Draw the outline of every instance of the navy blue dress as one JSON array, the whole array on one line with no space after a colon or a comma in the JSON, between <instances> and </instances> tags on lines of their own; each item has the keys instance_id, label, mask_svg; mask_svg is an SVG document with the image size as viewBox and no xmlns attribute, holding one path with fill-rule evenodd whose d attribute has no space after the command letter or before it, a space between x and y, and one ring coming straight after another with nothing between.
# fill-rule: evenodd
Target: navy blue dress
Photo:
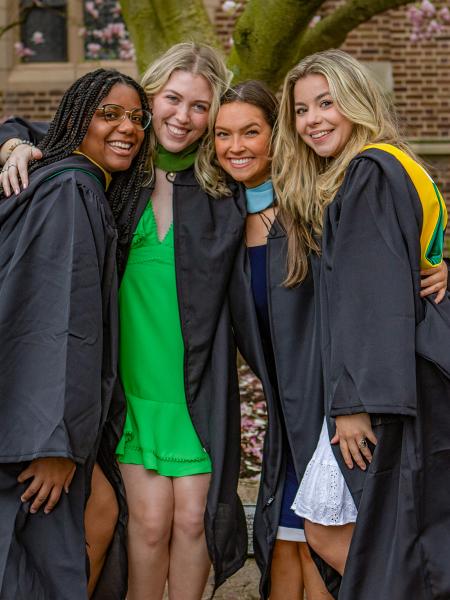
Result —
<instances>
[{"instance_id":1,"label":"navy blue dress","mask_svg":"<svg viewBox=\"0 0 450 600\"><path fill-rule=\"evenodd\" d=\"M261 245L247 248L251 267L251 286L263 348L269 375L275 391L277 388L277 383L275 363L271 338L267 293L267 282L266 265L267 245ZM285 434L284 442L286 457L286 472L277 538L292 541L305 541L303 530L304 526L303 519L295 514L291 507L299 486L287 437Z\"/></svg>"}]
</instances>

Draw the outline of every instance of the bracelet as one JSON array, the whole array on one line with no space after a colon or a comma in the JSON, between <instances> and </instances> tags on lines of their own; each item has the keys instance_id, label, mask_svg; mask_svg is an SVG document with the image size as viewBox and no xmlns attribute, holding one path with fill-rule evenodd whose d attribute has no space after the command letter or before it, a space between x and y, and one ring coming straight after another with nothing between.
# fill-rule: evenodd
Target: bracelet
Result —
<instances>
[{"instance_id":1,"label":"bracelet","mask_svg":"<svg viewBox=\"0 0 450 600\"><path fill-rule=\"evenodd\" d=\"M30 147L34 147L35 145L31 141L23 139L19 139L11 145L8 149L6 153L6 158L5 162L9 159L12 153L18 146L23 145L29 145Z\"/></svg>"}]
</instances>

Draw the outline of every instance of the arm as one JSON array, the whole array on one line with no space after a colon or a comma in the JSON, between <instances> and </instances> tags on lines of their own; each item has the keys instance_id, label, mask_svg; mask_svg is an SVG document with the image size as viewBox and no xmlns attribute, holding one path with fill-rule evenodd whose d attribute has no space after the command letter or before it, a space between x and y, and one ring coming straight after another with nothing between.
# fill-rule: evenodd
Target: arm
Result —
<instances>
[{"instance_id":1,"label":"arm","mask_svg":"<svg viewBox=\"0 0 450 600\"><path fill-rule=\"evenodd\" d=\"M26 140L32 142L32 144L38 144L47 132L48 128L48 123L31 122L18 118L10 119L0 126L0 163L3 167L0 177L0 183L3 187L7 198L11 195L13 189L16 194L20 191L19 179L22 183L24 189L28 184L28 163L32 160L38 160L42 157L42 153L35 145L22 144L17 146L16 144L22 140Z\"/></svg>"}]
</instances>

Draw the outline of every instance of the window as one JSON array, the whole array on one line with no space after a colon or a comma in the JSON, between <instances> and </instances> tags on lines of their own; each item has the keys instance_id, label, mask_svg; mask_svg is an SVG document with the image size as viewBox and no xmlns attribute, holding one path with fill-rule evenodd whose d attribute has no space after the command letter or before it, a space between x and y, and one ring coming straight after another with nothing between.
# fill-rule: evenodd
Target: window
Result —
<instances>
[{"instance_id":1,"label":"window","mask_svg":"<svg viewBox=\"0 0 450 600\"><path fill-rule=\"evenodd\" d=\"M64 62L68 60L67 36L67 3L63 0L47 0L40 8L31 0L21 0L19 6L21 13L25 18L21 26L21 41L17 46L18 53L24 62Z\"/></svg>"}]
</instances>

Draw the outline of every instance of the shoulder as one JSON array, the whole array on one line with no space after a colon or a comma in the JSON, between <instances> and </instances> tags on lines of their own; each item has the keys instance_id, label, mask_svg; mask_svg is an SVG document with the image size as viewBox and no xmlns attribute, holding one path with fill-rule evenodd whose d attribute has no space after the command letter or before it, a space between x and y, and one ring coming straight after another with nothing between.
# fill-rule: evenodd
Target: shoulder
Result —
<instances>
[{"instance_id":1,"label":"shoulder","mask_svg":"<svg viewBox=\"0 0 450 600\"><path fill-rule=\"evenodd\" d=\"M354 158L350 165L361 168L361 167L376 170L385 177L395 180L400 180L405 177L411 180L416 188L419 187L427 186L431 180L429 175L422 166L411 156L399 148L390 144L379 143L366 146L364 150Z\"/></svg>"},{"instance_id":2,"label":"shoulder","mask_svg":"<svg viewBox=\"0 0 450 600\"><path fill-rule=\"evenodd\" d=\"M70 157L39 169L33 173L30 179L30 192L34 198L49 194L54 195L64 195L68 199L83 196L81 197L91 198L91 202L103 204L107 203L105 191L105 179L102 171L88 160L81 156L79 157Z\"/></svg>"},{"instance_id":3,"label":"shoulder","mask_svg":"<svg viewBox=\"0 0 450 600\"><path fill-rule=\"evenodd\" d=\"M367 147L352 159L346 171L342 187L347 193L352 190L357 191L367 191L371 189L384 190L390 189L394 198L406 193L420 196L420 189L432 185L431 179L421 165L405 152L396 147L389 144L374 144Z\"/></svg>"}]
</instances>

